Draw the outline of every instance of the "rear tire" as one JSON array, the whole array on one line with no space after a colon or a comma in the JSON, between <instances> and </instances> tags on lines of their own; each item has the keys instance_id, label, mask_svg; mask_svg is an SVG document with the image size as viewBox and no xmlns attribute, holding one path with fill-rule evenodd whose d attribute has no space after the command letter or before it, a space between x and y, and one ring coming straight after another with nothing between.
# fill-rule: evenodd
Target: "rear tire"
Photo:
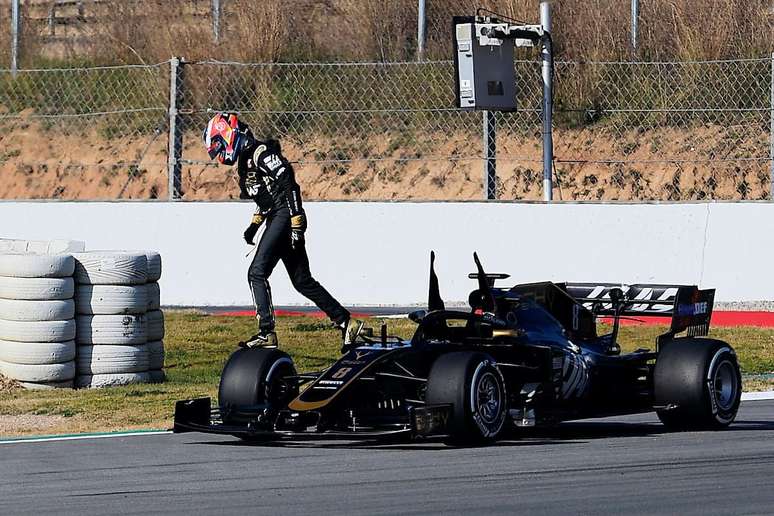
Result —
<instances>
[{"instance_id":1,"label":"rear tire","mask_svg":"<svg viewBox=\"0 0 774 516\"><path fill-rule=\"evenodd\" d=\"M703 338L685 338L668 342L660 352L656 363L654 375L655 403L660 406L671 406L675 408L658 410L657 415L664 425L673 430L708 429L720 429L726 427L735 419L740 403L742 390L741 375L735 352L729 344L718 340Z\"/></svg>"},{"instance_id":2,"label":"rear tire","mask_svg":"<svg viewBox=\"0 0 774 516\"><path fill-rule=\"evenodd\" d=\"M449 441L453 444L483 444L495 440L504 428L507 415L507 393L505 387L505 382L492 357L483 353L467 352L452 352L439 357L432 366L427 383L426 404L453 404L448 424Z\"/></svg>"},{"instance_id":3,"label":"rear tire","mask_svg":"<svg viewBox=\"0 0 774 516\"><path fill-rule=\"evenodd\" d=\"M254 349L239 349L232 354L224 367L220 382L218 400L225 424L246 424L251 418L230 414L230 407L251 406L268 404L272 409L279 409L289 402L291 398L297 394L297 389L289 387L281 378L294 375L296 371L291 358L284 352L274 349L252 348Z\"/></svg>"}]
</instances>

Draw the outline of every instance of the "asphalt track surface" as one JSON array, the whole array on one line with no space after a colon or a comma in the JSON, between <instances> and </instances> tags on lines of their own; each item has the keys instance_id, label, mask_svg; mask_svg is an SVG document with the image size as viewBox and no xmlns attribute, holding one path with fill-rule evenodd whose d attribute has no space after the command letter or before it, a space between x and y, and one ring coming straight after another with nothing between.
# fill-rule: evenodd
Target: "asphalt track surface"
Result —
<instances>
[{"instance_id":1,"label":"asphalt track surface","mask_svg":"<svg viewBox=\"0 0 774 516\"><path fill-rule=\"evenodd\" d=\"M316 442L251 446L229 437L198 434L157 435L0 445L0 514L325 514L523 513L534 514L771 514L774 510L774 401L744 401L736 423L723 432L666 433L653 415L561 424L557 430L536 432L489 447L464 449L450 448L437 441L385 445L339 442Z\"/></svg>"}]
</instances>

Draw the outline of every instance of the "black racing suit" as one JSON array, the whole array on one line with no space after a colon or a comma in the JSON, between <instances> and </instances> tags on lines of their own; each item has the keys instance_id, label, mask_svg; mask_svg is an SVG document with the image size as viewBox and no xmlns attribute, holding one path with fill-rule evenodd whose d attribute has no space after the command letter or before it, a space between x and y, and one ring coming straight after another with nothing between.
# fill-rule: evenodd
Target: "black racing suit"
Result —
<instances>
[{"instance_id":1,"label":"black racing suit","mask_svg":"<svg viewBox=\"0 0 774 516\"><path fill-rule=\"evenodd\" d=\"M295 181L293 168L281 153L279 142L272 140L251 142L240 154L238 165L240 199L254 199L258 207L255 213L263 215L265 228L248 272L248 280L252 293L261 331L274 331L275 321L268 278L281 258L295 289L318 306L336 325L341 325L349 319L350 313L337 301L312 277L303 238L291 245L291 217L304 216L299 185Z\"/></svg>"}]
</instances>

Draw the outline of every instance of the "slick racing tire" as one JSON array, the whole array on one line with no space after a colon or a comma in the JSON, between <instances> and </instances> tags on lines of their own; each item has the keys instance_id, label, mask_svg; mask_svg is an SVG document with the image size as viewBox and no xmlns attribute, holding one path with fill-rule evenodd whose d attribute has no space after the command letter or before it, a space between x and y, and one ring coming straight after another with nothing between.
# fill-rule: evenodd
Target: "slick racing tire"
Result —
<instances>
[{"instance_id":1,"label":"slick racing tire","mask_svg":"<svg viewBox=\"0 0 774 516\"><path fill-rule=\"evenodd\" d=\"M80 285L77 290L75 298L78 314L107 315L132 314L142 314L147 311L148 303L148 289L146 285Z\"/></svg>"},{"instance_id":2,"label":"slick racing tire","mask_svg":"<svg viewBox=\"0 0 774 516\"><path fill-rule=\"evenodd\" d=\"M77 335L76 341L79 345L96 344L109 344L120 345L143 344L147 343L147 323L144 315L80 315L76 317Z\"/></svg>"},{"instance_id":3,"label":"slick racing tire","mask_svg":"<svg viewBox=\"0 0 774 516\"><path fill-rule=\"evenodd\" d=\"M248 410L251 407L268 405L270 409L281 409L297 394L297 389L287 384L282 378L296 374L292 359L284 352L274 349L252 348L254 349L239 349L232 354L224 367L219 387L218 401L224 424L245 424L256 415L239 413L241 407Z\"/></svg>"},{"instance_id":4,"label":"slick racing tire","mask_svg":"<svg viewBox=\"0 0 774 516\"><path fill-rule=\"evenodd\" d=\"M137 373L126 373L108 374L86 375L80 375L75 378L75 388L97 388L122 386L140 383L150 383L151 375L147 372L141 372Z\"/></svg>"},{"instance_id":5,"label":"slick racing tire","mask_svg":"<svg viewBox=\"0 0 774 516\"><path fill-rule=\"evenodd\" d=\"M447 430L451 444L483 444L495 440L504 429L508 412L505 382L502 375L495 365L495 361L487 354L470 352L452 352L441 356L434 362L429 374L425 399L427 404L452 404Z\"/></svg>"},{"instance_id":6,"label":"slick racing tire","mask_svg":"<svg viewBox=\"0 0 774 516\"><path fill-rule=\"evenodd\" d=\"M43 300L39 301L7 299L0 299L0 319L15 321L48 321L73 319L75 314L75 303L73 299L59 300Z\"/></svg>"},{"instance_id":7,"label":"slick racing tire","mask_svg":"<svg viewBox=\"0 0 774 516\"><path fill-rule=\"evenodd\" d=\"M74 282L73 278L16 278L0 276L0 298L6 299L25 300L61 300L73 298L74 292Z\"/></svg>"},{"instance_id":8,"label":"slick racing tire","mask_svg":"<svg viewBox=\"0 0 774 516\"><path fill-rule=\"evenodd\" d=\"M655 405L661 407L657 412L659 419L669 428L675 430L706 429L720 429L726 427L735 419L740 403L742 391L741 374L736 355L732 347L725 342L706 338L682 338L669 341L663 345L656 361L654 375Z\"/></svg>"},{"instance_id":9,"label":"slick racing tire","mask_svg":"<svg viewBox=\"0 0 774 516\"><path fill-rule=\"evenodd\" d=\"M75 377L75 362L73 361L57 364L32 365L24 364L16 364L8 362L0 361L0 373L9 378L22 382L44 383L53 382L59 382L71 380Z\"/></svg>"},{"instance_id":10,"label":"slick racing tire","mask_svg":"<svg viewBox=\"0 0 774 516\"><path fill-rule=\"evenodd\" d=\"M76 355L76 346L74 341L59 342L53 343L23 342L17 342L0 340L0 361L23 365L41 365L63 363L74 360Z\"/></svg>"},{"instance_id":11,"label":"slick racing tire","mask_svg":"<svg viewBox=\"0 0 774 516\"><path fill-rule=\"evenodd\" d=\"M76 325L73 319L61 321L14 321L0 320L0 340L5 340L18 342L35 343L65 342L75 339L76 331Z\"/></svg>"},{"instance_id":12,"label":"slick racing tire","mask_svg":"<svg viewBox=\"0 0 774 516\"><path fill-rule=\"evenodd\" d=\"M75 279L79 284L100 285L135 285L147 283L148 274L148 260L144 252L97 251L99 252L74 253L75 263Z\"/></svg>"},{"instance_id":13,"label":"slick racing tire","mask_svg":"<svg viewBox=\"0 0 774 516\"><path fill-rule=\"evenodd\" d=\"M23 278L60 278L72 276L74 271L74 260L71 255L61 254L43 255L45 254L0 254L0 276Z\"/></svg>"},{"instance_id":14,"label":"slick racing tire","mask_svg":"<svg viewBox=\"0 0 774 516\"><path fill-rule=\"evenodd\" d=\"M149 355L145 344L139 345L89 345L79 346L76 363L79 375L89 375L147 372L149 369Z\"/></svg>"}]
</instances>

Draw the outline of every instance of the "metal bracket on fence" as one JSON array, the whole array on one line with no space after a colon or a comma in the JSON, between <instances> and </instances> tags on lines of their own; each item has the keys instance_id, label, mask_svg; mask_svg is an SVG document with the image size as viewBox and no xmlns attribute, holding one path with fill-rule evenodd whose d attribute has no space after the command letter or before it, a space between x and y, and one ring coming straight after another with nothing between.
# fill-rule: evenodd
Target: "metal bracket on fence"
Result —
<instances>
[{"instance_id":1,"label":"metal bracket on fence","mask_svg":"<svg viewBox=\"0 0 774 516\"><path fill-rule=\"evenodd\" d=\"M182 195L181 179L182 173L182 144L183 134L182 120L178 106L182 103L182 88L184 68L185 63L184 58L173 57L170 61L169 124L168 149L168 200L179 200Z\"/></svg>"}]
</instances>

